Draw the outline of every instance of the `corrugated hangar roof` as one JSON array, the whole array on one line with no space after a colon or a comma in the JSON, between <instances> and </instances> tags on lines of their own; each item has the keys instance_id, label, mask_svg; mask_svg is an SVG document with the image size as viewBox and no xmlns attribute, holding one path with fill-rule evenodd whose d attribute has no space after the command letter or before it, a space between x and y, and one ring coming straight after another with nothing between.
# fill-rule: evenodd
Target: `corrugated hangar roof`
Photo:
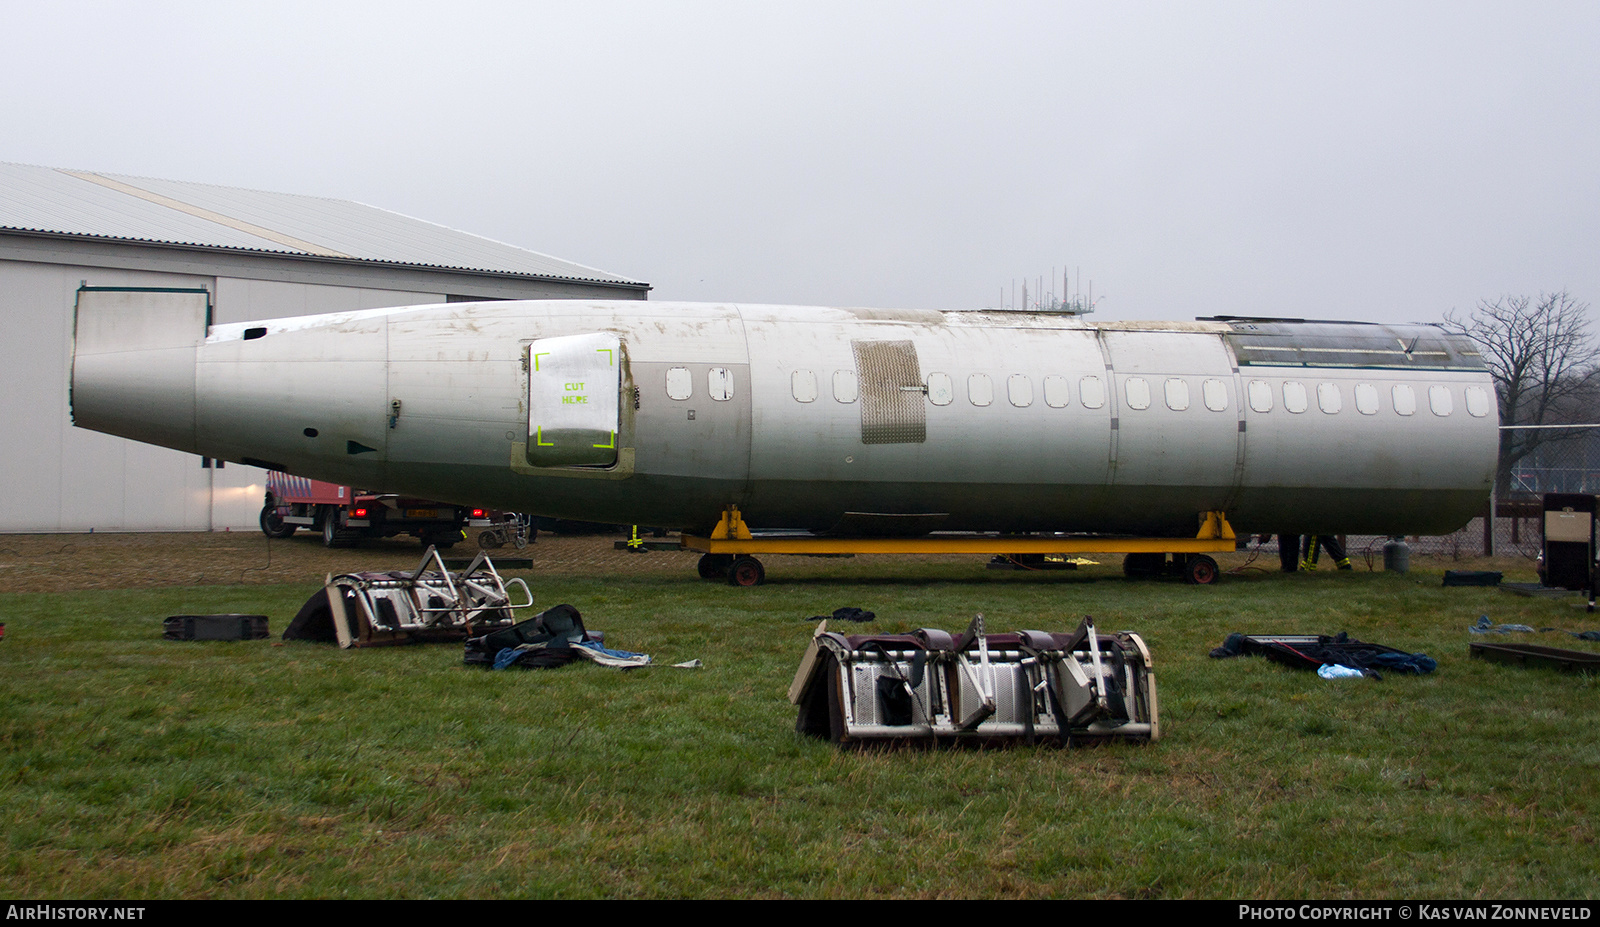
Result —
<instances>
[{"instance_id":1,"label":"corrugated hangar roof","mask_svg":"<svg viewBox=\"0 0 1600 927\"><path fill-rule=\"evenodd\" d=\"M358 202L203 184L0 162L0 229L73 235L200 247L346 259L457 270L641 286L645 283Z\"/></svg>"}]
</instances>

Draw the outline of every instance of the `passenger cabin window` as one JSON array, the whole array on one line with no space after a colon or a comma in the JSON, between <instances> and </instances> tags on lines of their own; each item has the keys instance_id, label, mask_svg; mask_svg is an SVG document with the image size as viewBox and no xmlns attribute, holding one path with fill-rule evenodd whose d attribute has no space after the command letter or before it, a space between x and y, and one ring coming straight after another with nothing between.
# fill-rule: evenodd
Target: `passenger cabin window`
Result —
<instances>
[{"instance_id":1,"label":"passenger cabin window","mask_svg":"<svg viewBox=\"0 0 1600 927\"><path fill-rule=\"evenodd\" d=\"M1317 385L1317 395L1319 408L1326 414L1338 414L1342 409L1342 394L1337 384L1324 382Z\"/></svg>"},{"instance_id":2,"label":"passenger cabin window","mask_svg":"<svg viewBox=\"0 0 1600 927\"><path fill-rule=\"evenodd\" d=\"M1044 400L1050 408L1065 408L1069 402L1069 387L1066 378L1059 376L1045 376L1043 383Z\"/></svg>"},{"instance_id":3,"label":"passenger cabin window","mask_svg":"<svg viewBox=\"0 0 1600 927\"><path fill-rule=\"evenodd\" d=\"M692 397L692 377L690 371L684 367L670 367L666 373L666 390L670 399L677 400L686 400Z\"/></svg>"},{"instance_id":4,"label":"passenger cabin window","mask_svg":"<svg viewBox=\"0 0 1600 927\"><path fill-rule=\"evenodd\" d=\"M1451 414L1453 410L1452 396L1448 387L1440 385L1429 386L1429 401L1431 411L1437 416L1443 417Z\"/></svg>"},{"instance_id":5,"label":"passenger cabin window","mask_svg":"<svg viewBox=\"0 0 1600 927\"><path fill-rule=\"evenodd\" d=\"M816 378L813 372L809 370L794 370L791 375L791 382L792 394L797 401L804 403L814 402L818 395Z\"/></svg>"},{"instance_id":6,"label":"passenger cabin window","mask_svg":"<svg viewBox=\"0 0 1600 927\"><path fill-rule=\"evenodd\" d=\"M1464 389L1467 410L1473 417L1485 417L1489 414L1491 407L1488 392L1481 387L1471 386Z\"/></svg>"},{"instance_id":7,"label":"passenger cabin window","mask_svg":"<svg viewBox=\"0 0 1600 927\"><path fill-rule=\"evenodd\" d=\"M1202 388L1202 398L1207 409L1214 412L1221 412L1226 411L1228 405L1227 386L1222 380L1211 378L1203 381Z\"/></svg>"},{"instance_id":8,"label":"passenger cabin window","mask_svg":"<svg viewBox=\"0 0 1600 927\"><path fill-rule=\"evenodd\" d=\"M1015 374L1008 377L1007 384L1007 392L1009 401L1014 407L1023 408L1031 406L1033 399L1033 390L1030 379L1027 375Z\"/></svg>"},{"instance_id":9,"label":"passenger cabin window","mask_svg":"<svg viewBox=\"0 0 1600 927\"><path fill-rule=\"evenodd\" d=\"M1392 390L1393 407L1396 413L1403 416L1409 416L1415 413L1416 407L1416 401L1414 392L1411 386L1404 384L1396 384Z\"/></svg>"},{"instance_id":10,"label":"passenger cabin window","mask_svg":"<svg viewBox=\"0 0 1600 927\"><path fill-rule=\"evenodd\" d=\"M989 406L993 400L993 389L992 382L988 375L980 373L969 375L968 384L969 399L972 405L983 407Z\"/></svg>"},{"instance_id":11,"label":"passenger cabin window","mask_svg":"<svg viewBox=\"0 0 1600 927\"><path fill-rule=\"evenodd\" d=\"M1380 399L1377 389L1370 384L1363 383L1356 385L1354 392L1356 408L1362 415L1375 415L1379 410Z\"/></svg>"},{"instance_id":12,"label":"passenger cabin window","mask_svg":"<svg viewBox=\"0 0 1600 927\"><path fill-rule=\"evenodd\" d=\"M843 403L852 403L856 401L858 394L857 379L854 370L836 370L833 375L833 391L836 401Z\"/></svg>"},{"instance_id":13,"label":"passenger cabin window","mask_svg":"<svg viewBox=\"0 0 1600 927\"><path fill-rule=\"evenodd\" d=\"M716 401L727 401L731 399L733 394L733 379L731 371L727 368L713 367L708 370L707 381L707 387L710 398Z\"/></svg>"},{"instance_id":14,"label":"passenger cabin window","mask_svg":"<svg viewBox=\"0 0 1600 927\"><path fill-rule=\"evenodd\" d=\"M1090 409L1098 409L1104 406L1106 396L1104 386L1099 376L1087 376L1080 379L1079 396L1083 406Z\"/></svg>"},{"instance_id":15,"label":"passenger cabin window","mask_svg":"<svg viewBox=\"0 0 1600 927\"><path fill-rule=\"evenodd\" d=\"M1308 407L1308 395L1304 384L1293 381L1286 381L1283 385L1284 406L1289 413L1299 414L1305 412Z\"/></svg>"},{"instance_id":16,"label":"passenger cabin window","mask_svg":"<svg viewBox=\"0 0 1600 927\"><path fill-rule=\"evenodd\" d=\"M1271 386L1268 382L1260 380L1251 380L1247 387L1249 402L1251 408L1254 412L1261 413L1271 412L1273 408L1273 392Z\"/></svg>"},{"instance_id":17,"label":"passenger cabin window","mask_svg":"<svg viewBox=\"0 0 1600 927\"><path fill-rule=\"evenodd\" d=\"M953 383L951 378L948 374L937 372L928 374L927 385L929 401L936 406L947 406L953 401Z\"/></svg>"},{"instance_id":18,"label":"passenger cabin window","mask_svg":"<svg viewBox=\"0 0 1600 927\"><path fill-rule=\"evenodd\" d=\"M1189 388L1187 382L1180 378L1169 378L1165 381L1164 396L1168 408L1174 411L1186 411L1190 404Z\"/></svg>"},{"instance_id":19,"label":"passenger cabin window","mask_svg":"<svg viewBox=\"0 0 1600 927\"><path fill-rule=\"evenodd\" d=\"M1149 408L1151 397L1148 381L1141 377L1129 377L1125 382L1125 396L1128 406L1135 410L1144 410Z\"/></svg>"}]
</instances>

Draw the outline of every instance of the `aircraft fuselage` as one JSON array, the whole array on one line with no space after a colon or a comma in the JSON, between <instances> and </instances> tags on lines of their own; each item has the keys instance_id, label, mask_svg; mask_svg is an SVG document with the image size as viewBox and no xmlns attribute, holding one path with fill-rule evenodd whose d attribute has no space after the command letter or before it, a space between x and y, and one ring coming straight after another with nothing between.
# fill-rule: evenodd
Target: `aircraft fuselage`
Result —
<instances>
[{"instance_id":1,"label":"aircraft fuselage","mask_svg":"<svg viewBox=\"0 0 1600 927\"><path fill-rule=\"evenodd\" d=\"M1469 340L1429 326L1251 321L1089 324L1073 317L1000 311L948 312L674 303L541 301L434 305L214 326L186 337L155 318L143 329L80 303L73 380L73 420L80 426L212 457L281 468L306 477L565 518L706 529L727 505L738 505L749 526L854 534L914 534L932 530L1055 531L1193 537L1199 512L1224 511L1238 531L1400 534L1449 532L1481 512L1495 474L1498 423L1492 382Z\"/></svg>"}]
</instances>

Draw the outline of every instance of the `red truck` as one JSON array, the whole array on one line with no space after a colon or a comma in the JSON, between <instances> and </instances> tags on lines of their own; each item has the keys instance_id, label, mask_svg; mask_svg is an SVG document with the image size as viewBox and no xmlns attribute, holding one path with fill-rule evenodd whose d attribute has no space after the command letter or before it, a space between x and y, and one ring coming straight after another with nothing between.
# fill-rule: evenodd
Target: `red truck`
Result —
<instances>
[{"instance_id":1,"label":"red truck","mask_svg":"<svg viewBox=\"0 0 1600 927\"><path fill-rule=\"evenodd\" d=\"M373 493L269 470L264 507L260 515L260 529L270 538L287 538L303 527L321 531L324 545L331 548L348 545L362 539L411 534L425 546L447 549L462 539L470 508L391 494Z\"/></svg>"}]
</instances>

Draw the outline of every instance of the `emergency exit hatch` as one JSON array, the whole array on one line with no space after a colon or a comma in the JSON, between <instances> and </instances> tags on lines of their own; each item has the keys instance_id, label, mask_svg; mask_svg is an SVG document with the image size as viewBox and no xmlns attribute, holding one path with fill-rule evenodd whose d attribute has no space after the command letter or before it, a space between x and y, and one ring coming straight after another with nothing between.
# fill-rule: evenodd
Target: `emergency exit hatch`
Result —
<instances>
[{"instance_id":1,"label":"emergency exit hatch","mask_svg":"<svg viewBox=\"0 0 1600 927\"><path fill-rule=\"evenodd\" d=\"M535 340L528 345L528 463L541 467L574 466L609 467L617 462L617 435L620 421L621 357L620 338L611 333L594 333Z\"/></svg>"}]
</instances>

